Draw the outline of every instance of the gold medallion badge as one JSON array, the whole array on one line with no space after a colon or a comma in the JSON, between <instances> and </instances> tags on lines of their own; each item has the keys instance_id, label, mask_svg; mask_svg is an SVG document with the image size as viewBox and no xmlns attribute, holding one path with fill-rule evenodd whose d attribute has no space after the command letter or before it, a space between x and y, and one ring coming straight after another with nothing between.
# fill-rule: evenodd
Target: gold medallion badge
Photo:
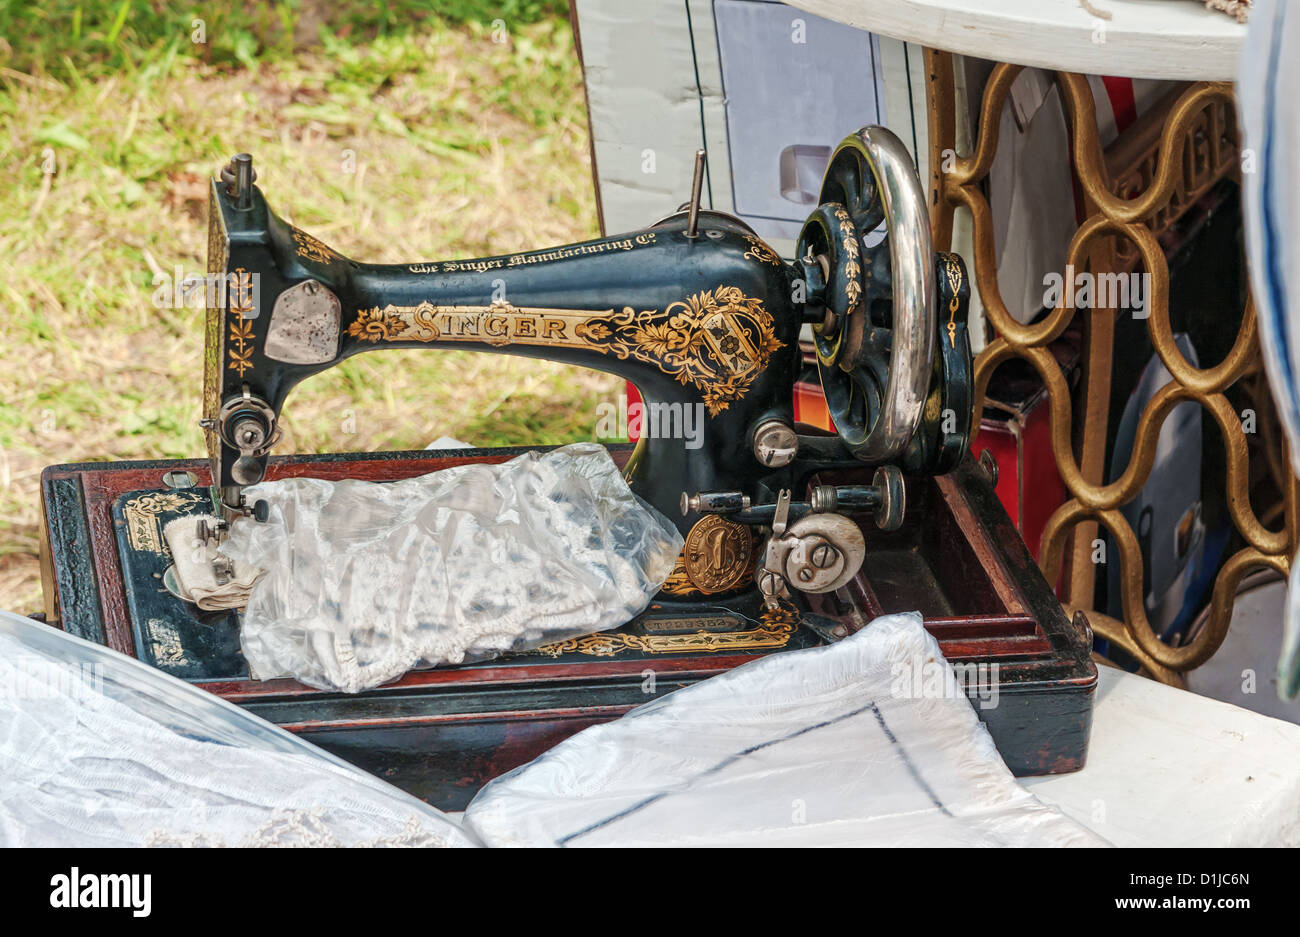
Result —
<instances>
[{"instance_id":1,"label":"gold medallion badge","mask_svg":"<svg viewBox=\"0 0 1300 937\"><path fill-rule=\"evenodd\" d=\"M696 523L687 535L683 552L685 570L689 579L700 592L708 593L724 592L738 587L749 571L753 548L753 540L750 528L717 515L708 515Z\"/></svg>"}]
</instances>

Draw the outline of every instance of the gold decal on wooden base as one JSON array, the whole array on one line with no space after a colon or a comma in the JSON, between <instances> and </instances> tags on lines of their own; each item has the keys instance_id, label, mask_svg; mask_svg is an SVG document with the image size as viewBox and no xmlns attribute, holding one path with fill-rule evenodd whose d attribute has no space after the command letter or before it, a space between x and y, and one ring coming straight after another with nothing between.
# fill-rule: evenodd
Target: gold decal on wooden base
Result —
<instances>
[{"instance_id":1,"label":"gold decal on wooden base","mask_svg":"<svg viewBox=\"0 0 1300 937\"><path fill-rule=\"evenodd\" d=\"M785 601L775 610L763 608L756 627L745 631L719 632L700 631L693 634L663 635L643 635L614 632L597 633L550 644L536 649L533 654L555 658L567 652L599 657L613 657L628 650L654 654L681 653L745 652L784 648L802 620L798 610Z\"/></svg>"},{"instance_id":2,"label":"gold decal on wooden base","mask_svg":"<svg viewBox=\"0 0 1300 937\"><path fill-rule=\"evenodd\" d=\"M123 517L126 524L128 541L132 549L170 556L170 551L163 536L159 516L167 512L182 512L207 500L204 495L197 493L161 493L145 495L131 499L123 505Z\"/></svg>"},{"instance_id":3,"label":"gold decal on wooden base","mask_svg":"<svg viewBox=\"0 0 1300 937\"><path fill-rule=\"evenodd\" d=\"M662 593L674 596L694 596L700 594L698 589L694 586L686 572L685 566L682 555L680 553L673 569L661 588Z\"/></svg>"}]
</instances>

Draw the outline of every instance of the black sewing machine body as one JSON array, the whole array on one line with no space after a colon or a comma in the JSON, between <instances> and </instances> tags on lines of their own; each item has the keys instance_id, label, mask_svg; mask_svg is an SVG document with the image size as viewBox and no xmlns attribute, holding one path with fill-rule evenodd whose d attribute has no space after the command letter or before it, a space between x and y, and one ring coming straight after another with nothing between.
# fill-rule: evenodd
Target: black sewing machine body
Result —
<instances>
[{"instance_id":1,"label":"black sewing machine body","mask_svg":"<svg viewBox=\"0 0 1300 937\"><path fill-rule=\"evenodd\" d=\"M791 388L799 366L798 334L803 324L790 301L794 271L737 220L706 212L699 236L687 238L685 216L652 229L562 247L487 258L389 266L357 264L274 216L256 189L251 209L241 212L219 182L212 182L210 271L227 290L227 303L209 308L204 417L216 421L223 401L238 399L246 388L278 414L297 383L358 353L397 348L455 348L542 358L610 371L634 382L648 405L695 409L708 423L697 451L672 438L642 448L634 468L638 493L668 516L678 518L681 492L748 486L763 472L751 454L753 429L769 418L793 424ZM222 489L239 485L232 473L241 454L209 429L209 448L218 453Z\"/></svg>"},{"instance_id":2,"label":"black sewing machine body","mask_svg":"<svg viewBox=\"0 0 1300 937\"><path fill-rule=\"evenodd\" d=\"M960 461L969 441L971 365L965 320L969 290L959 257L933 253L920 185L901 141L880 127L846 138L828 168L821 202L804 228L799 259L789 265L736 217L698 209L704 154L698 154L692 205L642 231L537 251L485 258L378 266L355 262L275 216L255 183L250 157L240 154L211 183L204 414L219 538L229 520L258 512L242 491L263 479L285 402L296 383L357 353L388 348L456 348L548 358L609 371L634 382L650 410L702 424L697 447L680 434L647 433L624 472L633 490L676 522L687 540L682 569L692 588L675 590L680 597L762 590L769 607L792 590L823 593L843 585L862 562L861 539L839 508L870 509L882 526L900 524L905 508L902 474L942 475ZM799 335L805 324L813 330L822 381L838 432L833 437L809 435L794 427L792 390L800 367ZM867 485L811 491L809 502L790 498L816 472L865 464L879 469ZM868 254L862 237L883 220L890 226L885 245Z\"/></svg>"},{"instance_id":3,"label":"black sewing machine body","mask_svg":"<svg viewBox=\"0 0 1300 937\"><path fill-rule=\"evenodd\" d=\"M972 369L965 322L969 287L959 258L931 251L924 197L904 148L886 131L868 127L837 149L793 263L785 262L737 218L698 209L701 160L690 208L632 234L498 257L379 266L356 263L276 217L253 182L250 160L238 156L212 187L203 421L210 457L204 462L65 465L45 470L47 615L65 628L210 688L446 808L462 808L477 787L587 725L613 718L650 698L758 657L838 640L885 612L919 609L948 659L984 667L968 694L1002 699L996 708L977 707L1013 771L1026 774L1075 770L1083 765L1096 678L1085 621L1067 619L969 453ZM393 684L352 696L314 691L288 680L255 680L240 652L238 612L203 613L173 593L162 527L171 517L215 512L227 521L259 512L242 491L266 477L399 479L469 461L502 461L520 450L273 457L279 416L297 383L356 353L401 347L456 348L541 357L609 371L633 381L650 407L695 408L704 422L698 450L670 434L612 450L634 490L679 525L687 546L652 607L622 628L479 664L415 671ZM808 325L836 434L815 433L793 421L793 388L801 366L800 333ZM890 236L870 252L862 239L884 219Z\"/></svg>"}]
</instances>

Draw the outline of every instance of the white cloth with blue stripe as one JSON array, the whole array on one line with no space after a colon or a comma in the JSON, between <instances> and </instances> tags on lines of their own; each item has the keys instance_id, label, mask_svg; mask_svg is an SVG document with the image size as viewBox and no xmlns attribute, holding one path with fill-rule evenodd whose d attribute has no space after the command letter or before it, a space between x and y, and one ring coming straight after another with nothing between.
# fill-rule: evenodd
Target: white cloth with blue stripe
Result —
<instances>
[{"instance_id":1,"label":"white cloth with blue stripe","mask_svg":"<svg viewBox=\"0 0 1300 937\"><path fill-rule=\"evenodd\" d=\"M610 723L589 728L484 788L466 809L465 825L488 845L546 846L1096 846L1107 842L1022 788L1007 769L952 669L916 613L882 616L850 638L828 646L776 654L670 694Z\"/></svg>"}]
</instances>

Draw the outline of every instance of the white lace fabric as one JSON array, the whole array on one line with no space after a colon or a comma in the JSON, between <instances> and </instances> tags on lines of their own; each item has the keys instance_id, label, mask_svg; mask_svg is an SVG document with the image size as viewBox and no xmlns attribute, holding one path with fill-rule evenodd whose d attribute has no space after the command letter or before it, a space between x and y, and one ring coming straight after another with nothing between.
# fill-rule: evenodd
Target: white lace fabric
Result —
<instances>
[{"instance_id":1,"label":"white lace fabric","mask_svg":"<svg viewBox=\"0 0 1300 937\"><path fill-rule=\"evenodd\" d=\"M676 527L632 493L605 448L594 444L576 444L545 452L531 452L502 464L470 464L390 483L295 478L262 483L245 491L250 501L264 499L270 508L268 521L237 520L221 549L228 556L266 571L251 591L241 630L241 647L257 679L287 676L319 688L353 693L389 682L415 667L477 660L620 626L645 608L670 574L683 544Z\"/></svg>"},{"instance_id":2,"label":"white lace fabric","mask_svg":"<svg viewBox=\"0 0 1300 937\"><path fill-rule=\"evenodd\" d=\"M465 846L477 844L439 811L224 701L126 657L10 613L0 612L0 847L191 845Z\"/></svg>"}]
</instances>

